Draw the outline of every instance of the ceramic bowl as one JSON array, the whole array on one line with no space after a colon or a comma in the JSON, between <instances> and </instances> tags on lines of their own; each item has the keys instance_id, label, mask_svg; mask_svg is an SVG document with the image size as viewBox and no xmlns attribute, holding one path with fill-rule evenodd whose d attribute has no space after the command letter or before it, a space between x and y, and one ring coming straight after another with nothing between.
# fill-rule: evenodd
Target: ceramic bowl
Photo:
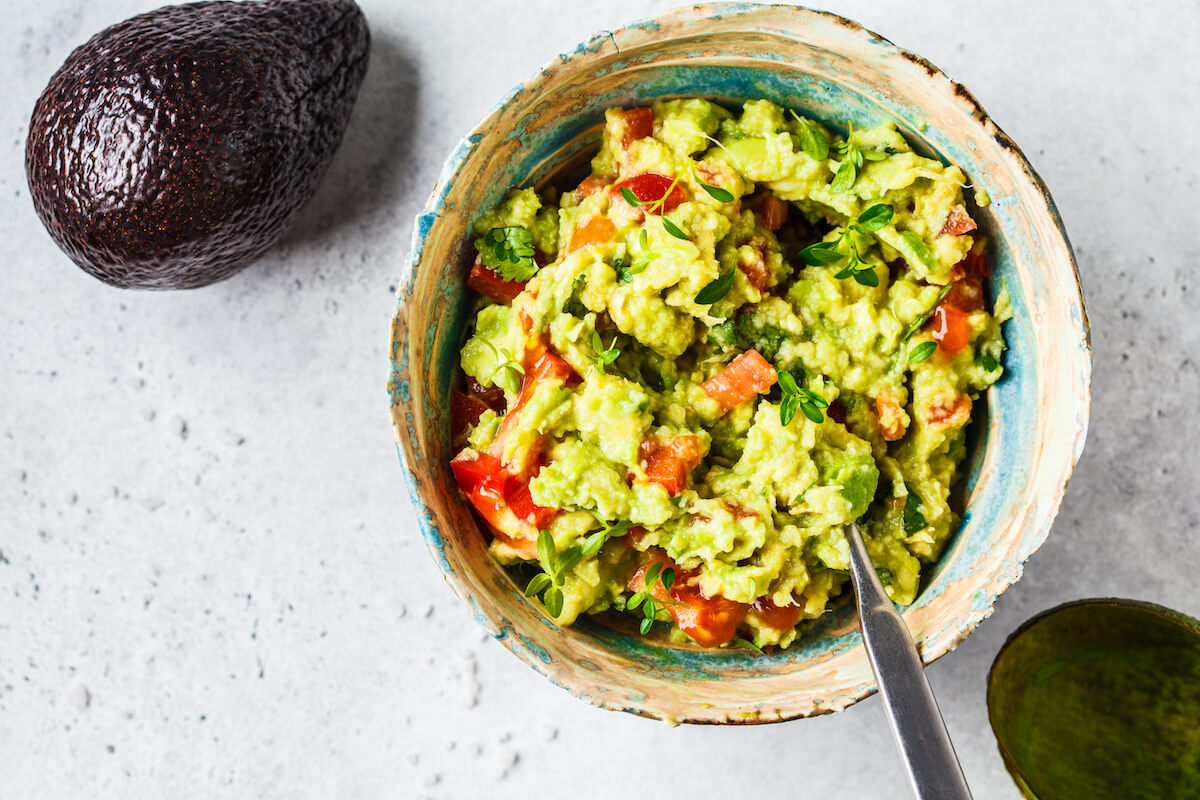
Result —
<instances>
[{"instance_id":1,"label":"ceramic bowl","mask_svg":"<svg viewBox=\"0 0 1200 800\"><path fill-rule=\"evenodd\" d=\"M560 630L490 558L470 506L459 496L450 472L449 393L457 372L457 355L472 302L463 284L471 259L469 231L474 219L513 186L537 184L565 164L579 164L597 147L604 108L647 104L661 97L698 96L732 104L761 96L828 121L851 120L858 127L894 121L917 148L958 164L993 200L977 217L990 238L993 272L1011 293L1015 318L1006 325L1006 377L990 390L965 477L965 514L960 531L938 564L928 569L923 591L903 615L927 663L955 648L992 610L996 597L1021 576L1024 561L1044 542L1085 439L1089 406L1090 352L1088 327L1071 250L1047 189L1020 152L965 90L923 59L843 18L795 7L723 4L685 8L599 36L560 56L508 96L455 148L416 224L392 330L389 390L396 437L421 530L448 582L486 629L538 672L589 703L675 722L768 722L841 710L876 689L850 603L837 606L790 648L763 657L747 650L707 652L622 633L586 619Z\"/></svg>"}]
</instances>

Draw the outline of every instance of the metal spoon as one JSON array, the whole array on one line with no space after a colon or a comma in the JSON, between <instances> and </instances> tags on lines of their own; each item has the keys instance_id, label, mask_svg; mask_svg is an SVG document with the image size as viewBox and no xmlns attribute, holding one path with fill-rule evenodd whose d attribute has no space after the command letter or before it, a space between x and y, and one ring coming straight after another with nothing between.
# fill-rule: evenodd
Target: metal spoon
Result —
<instances>
[{"instance_id":1,"label":"metal spoon","mask_svg":"<svg viewBox=\"0 0 1200 800\"><path fill-rule=\"evenodd\" d=\"M910 781L918 800L971 800L971 795L931 689L926 679L920 658L906 626L881 584L870 559L857 524L851 523L846 533L850 547L851 567L864 642L896 740L904 758Z\"/></svg>"}]
</instances>

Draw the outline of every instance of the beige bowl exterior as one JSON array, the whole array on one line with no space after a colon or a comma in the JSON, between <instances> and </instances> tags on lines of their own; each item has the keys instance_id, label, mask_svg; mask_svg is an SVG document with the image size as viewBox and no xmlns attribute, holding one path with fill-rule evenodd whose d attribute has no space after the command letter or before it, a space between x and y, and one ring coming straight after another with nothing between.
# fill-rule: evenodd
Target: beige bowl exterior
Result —
<instances>
[{"instance_id":1,"label":"beige bowl exterior","mask_svg":"<svg viewBox=\"0 0 1200 800\"><path fill-rule=\"evenodd\" d=\"M485 539L449 473L448 395L469 302L464 295L471 223L513 184L535 183L594 144L603 107L646 103L657 96L703 96L733 102L761 95L827 119L894 120L916 144L959 164L994 200L983 212L983 229L992 232L999 276L1012 292L1017 318L1005 328L1012 346L1004 361L1010 373L988 396L988 419L972 459L963 529L931 574L920 597L903 615L927 663L953 649L989 614L998 595L1019 578L1023 563L1045 539L1084 443L1089 409L1090 353L1087 324L1072 253L1046 189L1014 144L992 122L967 91L922 59L843 18L791 6L716 5L684 8L597 38L552 62L504 101L468 135L451 157L416 228L392 332L390 393L396 438L424 535L448 582L489 632L549 680L595 705L675 722L722 723L769 722L840 710L873 692L875 685L850 606L837 609L808 633L803 644L765 658L744 651L705 652L614 632L593 622L559 630L487 554Z\"/></svg>"}]
</instances>

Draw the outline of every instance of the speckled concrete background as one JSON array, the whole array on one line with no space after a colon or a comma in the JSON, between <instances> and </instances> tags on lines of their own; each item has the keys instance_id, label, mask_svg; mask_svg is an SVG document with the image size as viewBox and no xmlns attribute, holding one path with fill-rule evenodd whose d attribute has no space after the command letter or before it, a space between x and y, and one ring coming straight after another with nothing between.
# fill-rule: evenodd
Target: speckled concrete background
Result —
<instances>
[{"instance_id":1,"label":"speckled concrete background","mask_svg":"<svg viewBox=\"0 0 1200 800\"><path fill-rule=\"evenodd\" d=\"M0 797L612 797L629 795L890 798L908 794L878 699L831 717L752 729L681 728L592 709L546 683L480 632L446 587L416 534L391 438L384 388L393 289L415 215L453 143L512 85L592 32L665 9L671 2L363 2L374 33L372 63L346 142L296 231L260 263L226 283L189 293L141 294L108 289L72 266L39 227L24 184L23 149L29 111L46 81L72 48L106 25L157 5L156 0L43 0L6 6L7 54L1 59L0 228L8 259L0 278L0 730ZM1200 325L1195 321L1198 163L1193 147L1200 124L1200 62L1186 37L1200 29L1200 6L1190 3L894 2L832 1L827 5L927 57L966 85L1025 150L1051 186L1077 250L1094 330L1094 408L1091 438L1051 538L977 634L928 671L977 798L1015 798L986 723L983 678L1006 633L1037 611L1078 596L1131 595L1200 615L1193 579L1200 564L1198 420Z\"/></svg>"}]
</instances>

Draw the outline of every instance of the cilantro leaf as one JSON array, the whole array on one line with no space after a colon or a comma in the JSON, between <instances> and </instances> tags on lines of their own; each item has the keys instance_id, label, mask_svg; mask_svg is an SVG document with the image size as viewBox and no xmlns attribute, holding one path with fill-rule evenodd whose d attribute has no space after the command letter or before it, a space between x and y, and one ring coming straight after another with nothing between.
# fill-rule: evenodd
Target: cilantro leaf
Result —
<instances>
[{"instance_id":1,"label":"cilantro leaf","mask_svg":"<svg viewBox=\"0 0 1200 800\"><path fill-rule=\"evenodd\" d=\"M717 201L723 203L733 202L734 198L733 194L724 188L707 184L702 181L698 181L702 189Z\"/></svg>"},{"instance_id":2,"label":"cilantro leaf","mask_svg":"<svg viewBox=\"0 0 1200 800\"><path fill-rule=\"evenodd\" d=\"M842 162L837 171L833 180L830 185L830 190L835 193L845 193L851 188L857 179L858 168L854 163L852 157L848 155Z\"/></svg>"},{"instance_id":3,"label":"cilantro leaf","mask_svg":"<svg viewBox=\"0 0 1200 800\"><path fill-rule=\"evenodd\" d=\"M799 137L802 149L813 161L824 161L828 159L829 153L829 140L823 131L811 122L802 118L793 111L788 111L800 125Z\"/></svg>"},{"instance_id":4,"label":"cilantro leaf","mask_svg":"<svg viewBox=\"0 0 1200 800\"><path fill-rule=\"evenodd\" d=\"M528 280L538 271L532 235L526 228L519 226L491 228L484 236L475 240L474 244L483 265L495 271L502 279L512 282L520 282Z\"/></svg>"},{"instance_id":5,"label":"cilantro leaf","mask_svg":"<svg viewBox=\"0 0 1200 800\"><path fill-rule=\"evenodd\" d=\"M919 497L911 489L909 491L902 514L902 522L906 533L910 534L915 533L923 529L927 526L927 522L920 509L921 505Z\"/></svg>"}]
</instances>

